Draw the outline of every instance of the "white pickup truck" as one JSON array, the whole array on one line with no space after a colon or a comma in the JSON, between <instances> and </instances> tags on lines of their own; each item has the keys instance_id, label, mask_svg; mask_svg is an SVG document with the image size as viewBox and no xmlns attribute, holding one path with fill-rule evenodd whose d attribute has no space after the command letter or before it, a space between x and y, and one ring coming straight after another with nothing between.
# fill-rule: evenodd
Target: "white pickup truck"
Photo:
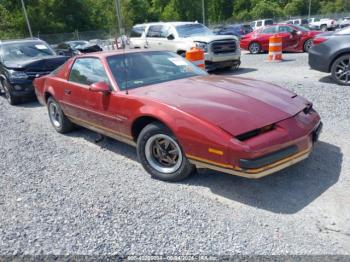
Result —
<instances>
[{"instance_id":1,"label":"white pickup truck","mask_svg":"<svg viewBox=\"0 0 350 262\"><path fill-rule=\"evenodd\" d=\"M334 30L337 26L337 22L334 20L328 18L322 19L313 18L309 18L308 20L310 29L323 30L321 31Z\"/></svg>"},{"instance_id":2,"label":"white pickup truck","mask_svg":"<svg viewBox=\"0 0 350 262\"><path fill-rule=\"evenodd\" d=\"M198 47L204 50L205 54L205 62L206 70L210 71L220 68L238 68L240 64L240 58L241 54L238 37L230 35L216 35L203 25L196 22L159 22L157 23L151 23L135 25L132 30L130 36L130 48L144 48L158 50L166 50L171 51L183 56L189 50L193 47Z\"/></svg>"}]
</instances>

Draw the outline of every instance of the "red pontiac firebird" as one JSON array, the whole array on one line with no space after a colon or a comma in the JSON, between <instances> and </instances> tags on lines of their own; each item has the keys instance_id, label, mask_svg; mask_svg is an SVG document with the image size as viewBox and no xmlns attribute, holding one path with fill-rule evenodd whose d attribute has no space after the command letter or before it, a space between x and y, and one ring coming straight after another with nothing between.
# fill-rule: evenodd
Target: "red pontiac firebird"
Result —
<instances>
[{"instance_id":1,"label":"red pontiac firebird","mask_svg":"<svg viewBox=\"0 0 350 262\"><path fill-rule=\"evenodd\" d=\"M307 52L312 45L312 41L314 37L323 32L319 31L311 31L308 29L301 26L296 25L284 24L275 25L264 27L248 34L243 36L240 42L240 47L251 52L249 53L256 54L268 51L269 47L269 38L274 35L282 37L282 51L299 52Z\"/></svg>"},{"instance_id":2,"label":"red pontiac firebird","mask_svg":"<svg viewBox=\"0 0 350 262\"><path fill-rule=\"evenodd\" d=\"M139 159L143 166L152 176L162 180L175 181L185 178L196 168L207 168L249 178L257 178L268 175L294 164L308 157L319 134L322 126L318 113L312 108L312 104L300 96L274 85L250 79L209 75L178 55L164 51L141 51L132 50L95 53L77 56L69 60L62 66L49 75L36 79L34 83L37 96L40 102L47 106L49 118L56 131L63 133L70 131L74 124L79 125L127 143L136 146Z\"/></svg>"}]
</instances>

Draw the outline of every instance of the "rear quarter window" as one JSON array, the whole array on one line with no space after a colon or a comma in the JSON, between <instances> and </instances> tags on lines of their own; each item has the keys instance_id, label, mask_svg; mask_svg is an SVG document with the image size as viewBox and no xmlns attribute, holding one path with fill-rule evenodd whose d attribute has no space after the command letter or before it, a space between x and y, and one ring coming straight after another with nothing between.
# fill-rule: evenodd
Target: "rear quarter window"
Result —
<instances>
[{"instance_id":1,"label":"rear quarter window","mask_svg":"<svg viewBox=\"0 0 350 262\"><path fill-rule=\"evenodd\" d=\"M130 35L130 37L136 38L140 38L145 30L145 27L136 27L132 28Z\"/></svg>"}]
</instances>

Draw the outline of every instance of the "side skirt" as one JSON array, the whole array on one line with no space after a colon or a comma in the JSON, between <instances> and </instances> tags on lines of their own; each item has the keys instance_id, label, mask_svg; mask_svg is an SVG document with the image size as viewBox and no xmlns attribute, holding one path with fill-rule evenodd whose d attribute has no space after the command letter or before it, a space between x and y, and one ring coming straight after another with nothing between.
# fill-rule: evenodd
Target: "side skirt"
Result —
<instances>
[{"instance_id":1,"label":"side skirt","mask_svg":"<svg viewBox=\"0 0 350 262\"><path fill-rule=\"evenodd\" d=\"M134 142L132 138L113 130L109 129L103 127L87 121L73 117L69 115L66 115L71 122L78 125L86 128L93 131L112 138L124 143L128 144L132 146L136 147L136 143Z\"/></svg>"}]
</instances>

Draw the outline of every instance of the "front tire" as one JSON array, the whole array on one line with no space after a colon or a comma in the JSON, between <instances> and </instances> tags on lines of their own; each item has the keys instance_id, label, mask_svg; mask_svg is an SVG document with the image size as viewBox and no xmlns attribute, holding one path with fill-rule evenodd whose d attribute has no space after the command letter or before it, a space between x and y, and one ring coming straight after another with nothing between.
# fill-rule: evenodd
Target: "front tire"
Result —
<instances>
[{"instance_id":1,"label":"front tire","mask_svg":"<svg viewBox=\"0 0 350 262\"><path fill-rule=\"evenodd\" d=\"M151 176L157 179L165 181L179 181L189 176L194 171L194 167L188 160L182 150L180 145L175 137L170 130L160 123L153 123L146 126L141 132L137 141L137 152L139 160L147 172L151 174Z\"/></svg>"},{"instance_id":2,"label":"front tire","mask_svg":"<svg viewBox=\"0 0 350 262\"><path fill-rule=\"evenodd\" d=\"M255 42L254 42L250 44L248 48L251 54L259 54L261 51L261 45L259 43Z\"/></svg>"},{"instance_id":3,"label":"front tire","mask_svg":"<svg viewBox=\"0 0 350 262\"><path fill-rule=\"evenodd\" d=\"M350 54L345 54L347 55L343 55L334 61L331 68L331 72L333 80L339 85L350 86Z\"/></svg>"},{"instance_id":4,"label":"front tire","mask_svg":"<svg viewBox=\"0 0 350 262\"><path fill-rule=\"evenodd\" d=\"M20 99L12 94L12 88L6 79L1 81L1 85L3 90L2 90L4 94L6 99L10 105L16 105L20 103Z\"/></svg>"},{"instance_id":5,"label":"front tire","mask_svg":"<svg viewBox=\"0 0 350 262\"><path fill-rule=\"evenodd\" d=\"M72 130L73 129L73 125L71 121L65 116L60 106L57 102L53 97L49 97L47 103L48 112L50 120L52 124L52 125L58 133L66 133Z\"/></svg>"},{"instance_id":6,"label":"front tire","mask_svg":"<svg viewBox=\"0 0 350 262\"><path fill-rule=\"evenodd\" d=\"M320 29L322 30L320 31L326 32L327 30L327 25L321 25Z\"/></svg>"}]
</instances>

